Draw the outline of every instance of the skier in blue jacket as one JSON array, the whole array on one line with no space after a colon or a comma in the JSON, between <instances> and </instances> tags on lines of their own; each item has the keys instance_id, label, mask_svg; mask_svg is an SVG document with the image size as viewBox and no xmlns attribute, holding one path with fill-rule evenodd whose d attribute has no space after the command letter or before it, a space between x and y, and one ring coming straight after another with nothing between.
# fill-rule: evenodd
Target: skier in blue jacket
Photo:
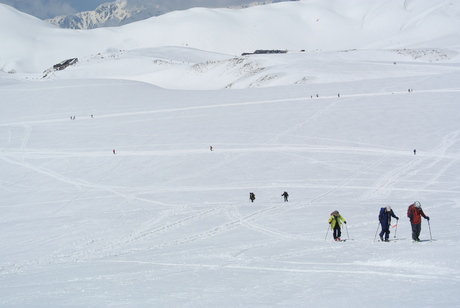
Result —
<instances>
[{"instance_id":1,"label":"skier in blue jacket","mask_svg":"<svg viewBox=\"0 0 460 308\"><path fill-rule=\"evenodd\" d=\"M382 242L384 241L387 242L389 241L390 228L391 224L391 217L393 217L399 220L399 217L396 216L391 208L391 206L387 205L389 206L383 207L380 210L379 216L378 216L381 226L382 229L379 235ZM385 234L385 238L383 237Z\"/></svg>"}]
</instances>

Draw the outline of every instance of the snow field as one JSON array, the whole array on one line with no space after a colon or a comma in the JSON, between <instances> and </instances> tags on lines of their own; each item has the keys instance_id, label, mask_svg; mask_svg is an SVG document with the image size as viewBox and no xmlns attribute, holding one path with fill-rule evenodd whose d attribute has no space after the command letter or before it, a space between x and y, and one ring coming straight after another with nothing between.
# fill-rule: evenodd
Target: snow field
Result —
<instances>
[{"instance_id":1,"label":"snow field","mask_svg":"<svg viewBox=\"0 0 460 308\"><path fill-rule=\"evenodd\" d=\"M170 91L139 83L119 80L59 81L2 86L2 97L13 103L4 111L0 125L2 148L1 155L3 210L1 222L4 252L2 266L2 306L40 306L73 305L82 306L143 305L206 306L329 306L339 298L343 305L363 307L379 304L382 290L394 295L385 303L407 305L454 306L458 269L454 212L458 209L458 157L458 114L454 112L456 92L450 85L452 74L411 79L418 86L413 93L393 90L405 80L392 84L387 80L350 83L225 91ZM430 217L434 241L412 244L410 238L410 226L405 216L406 206L418 199ZM399 220L396 243L374 243L379 207L391 204ZM348 221L341 237L351 239L344 243L333 243L330 230L326 239L328 214L337 208ZM428 225L423 221L422 240L430 239ZM283 203L280 195L286 189L290 195L290 203ZM326 95L344 86L343 96ZM256 195L256 203L249 203L248 194L252 190ZM311 99L309 94L319 92L321 97ZM419 295L409 299L406 293Z\"/></svg>"},{"instance_id":2,"label":"snow field","mask_svg":"<svg viewBox=\"0 0 460 308\"><path fill-rule=\"evenodd\" d=\"M458 307L459 272L458 243L459 174L458 49L457 43L458 5L450 1L404 1L353 1L349 7L338 1L302 1L240 11L195 9L121 27L86 31L65 31L48 26L0 4L0 39L8 48L0 49L0 210L0 307L147 307L334 307ZM389 204L401 219L390 235L392 243L376 242L378 209ZM422 221L422 243L412 243L406 207L418 199L431 222ZM341 232L346 242L334 243L326 221L333 210L339 210L348 222ZM79 57L78 64L43 78L43 71L70 57ZM288 54L238 56L262 48L288 48ZM193 23L184 34L176 31L185 27L179 20ZM289 203L283 203L282 191L289 191ZM248 202L249 191L257 195L254 203Z\"/></svg>"}]
</instances>

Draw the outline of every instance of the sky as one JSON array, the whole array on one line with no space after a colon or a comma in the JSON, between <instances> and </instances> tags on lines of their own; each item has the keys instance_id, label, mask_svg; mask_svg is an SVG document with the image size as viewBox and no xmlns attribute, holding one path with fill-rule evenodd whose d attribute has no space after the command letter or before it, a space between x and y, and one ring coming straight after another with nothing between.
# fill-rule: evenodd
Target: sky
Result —
<instances>
[{"instance_id":1,"label":"sky","mask_svg":"<svg viewBox=\"0 0 460 308\"><path fill-rule=\"evenodd\" d=\"M52 18L61 15L73 14L82 11L91 11L101 4L114 1L106 0L0 0L0 3L9 5L21 11L39 18L42 19ZM174 7L174 9L186 9L192 7L222 7L254 2L254 0L151 0L151 2L155 2L159 4L167 3L169 7ZM140 1L149 1L147 0L132 0L129 2Z\"/></svg>"}]
</instances>

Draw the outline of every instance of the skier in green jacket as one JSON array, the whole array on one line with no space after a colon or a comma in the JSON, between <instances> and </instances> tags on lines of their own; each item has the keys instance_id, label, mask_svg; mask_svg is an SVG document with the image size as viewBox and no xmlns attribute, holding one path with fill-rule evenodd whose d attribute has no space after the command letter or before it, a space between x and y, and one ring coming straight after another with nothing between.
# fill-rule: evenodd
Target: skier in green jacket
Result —
<instances>
[{"instance_id":1,"label":"skier in green jacket","mask_svg":"<svg viewBox=\"0 0 460 308\"><path fill-rule=\"evenodd\" d=\"M333 237L335 241L340 241L341 239L341 228L342 222L346 224L346 223L345 219L341 216L339 212L337 210L333 212L332 212L329 219L328 218L328 222L330 225L331 230L333 230Z\"/></svg>"}]
</instances>

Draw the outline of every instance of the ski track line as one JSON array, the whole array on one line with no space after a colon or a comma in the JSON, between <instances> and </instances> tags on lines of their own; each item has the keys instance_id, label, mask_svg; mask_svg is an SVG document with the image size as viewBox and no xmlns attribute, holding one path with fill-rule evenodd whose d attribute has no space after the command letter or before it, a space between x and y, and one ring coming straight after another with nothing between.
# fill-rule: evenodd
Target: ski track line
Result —
<instances>
[{"instance_id":1,"label":"ski track line","mask_svg":"<svg viewBox=\"0 0 460 308\"><path fill-rule=\"evenodd\" d=\"M123 239L118 239L110 243L106 243L108 239L95 239L90 236L86 236L82 241L87 243L79 244L78 250L76 249L73 253L64 255L58 254L61 250L55 251L45 256L29 261L24 261L18 264L12 264L8 270L5 266L1 269L0 273L16 273L22 271L26 268L30 268L44 265L45 264L56 264L66 262L70 260L74 262L76 261L91 260L95 258L99 258L101 255L106 256L115 256L124 255L136 251L143 251L149 249L135 249L116 254L113 254L112 251L120 248L125 245L129 244L133 242L147 237L164 233L171 229L178 228L214 214L223 210L221 207L211 209L200 212L188 217L182 218L170 223L164 225L143 234L135 235L135 238L131 235L127 236ZM105 243L100 246L88 249L81 248L80 245L88 246L89 245L94 245L98 242Z\"/></svg>"},{"instance_id":2,"label":"ski track line","mask_svg":"<svg viewBox=\"0 0 460 308\"><path fill-rule=\"evenodd\" d=\"M276 238L284 240L295 239L302 239L303 237L297 235L293 235L277 231L274 230L269 228L258 225L255 224L250 221L255 221L258 217L253 216L249 219L242 217L240 212L239 212L235 206L232 206L229 211L229 216L233 219L237 221L240 221L242 225L244 225L253 230L267 235L276 237ZM274 215L275 213L270 214Z\"/></svg>"},{"instance_id":3,"label":"ski track line","mask_svg":"<svg viewBox=\"0 0 460 308\"><path fill-rule=\"evenodd\" d=\"M310 117L301 122L294 125L289 129L281 133L275 135L272 139L267 141L266 144L272 144L276 142L281 138L279 137L285 136L293 132L298 130L306 124L313 120L316 120L329 111L337 102L333 102L331 103L325 107L319 110L314 114Z\"/></svg>"},{"instance_id":4,"label":"ski track line","mask_svg":"<svg viewBox=\"0 0 460 308\"><path fill-rule=\"evenodd\" d=\"M131 112L98 115L98 118L123 117L133 115L142 115L160 113L206 109L222 108L244 106L262 104L270 104L282 102L296 102L310 100L308 97L303 97L299 98L291 98L271 100L252 101L248 102L235 103L215 105L206 105L187 107L145 111ZM30 121L25 121L9 123L4 123L0 124L0 127L19 125L46 124L53 123L68 122L69 118L63 118L61 119L40 120ZM379 92L373 93L351 94L343 96L343 98L363 97L374 96L383 96L399 94L403 95L408 93L402 91L400 92ZM460 90L446 89L433 89L431 90L421 90L416 93L428 93L451 92L460 92ZM313 98L316 100L337 99L337 96L321 96L323 97ZM86 120L94 120L90 118L80 118L79 121Z\"/></svg>"},{"instance_id":5,"label":"ski track line","mask_svg":"<svg viewBox=\"0 0 460 308\"><path fill-rule=\"evenodd\" d=\"M70 257L79 259L83 257L86 259L91 259L91 257L96 257L102 253L109 255L113 255L113 251L137 241L150 238L154 236L163 234L171 230L176 229L223 211L222 207L218 207L194 213L190 216L188 216L145 231L140 232L136 231L129 235L98 247L87 250L74 253ZM134 251L140 251L149 250L147 248L143 249L132 249L115 255L122 255L130 253Z\"/></svg>"},{"instance_id":6,"label":"ski track line","mask_svg":"<svg viewBox=\"0 0 460 308\"><path fill-rule=\"evenodd\" d=\"M309 200L306 206L310 205L314 202L319 200L331 194L339 189L344 187L346 183L347 183L365 173L373 169L391 156L391 154L389 154L376 162L370 166L365 168L362 170L356 172L350 177L345 180L336 186L332 189Z\"/></svg>"},{"instance_id":7,"label":"ski track line","mask_svg":"<svg viewBox=\"0 0 460 308\"><path fill-rule=\"evenodd\" d=\"M110 253L106 256L118 256L130 254L139 251L144 251L161 249L169 247L177 246L194 242L200 240L204 240L210 237L213 237L230 230L240 226L244 224L243 222L254 220L259 218L261 214L272 215L275 213L268 213L280 207L280 205L267 208L261 210L250 214L240 219L233 220L223 224L211 228L205 231L171 241L139 249L133 249L123 252L116 253L114 254ZM264 230L271 235L275 235L280 236L285 239L286 235L275 232L271 230ZM258 230L261 231L260 227Z\"/></svg>"},{"instance_id":8,"label":"ski track line","mask_svg":"<svg viewBox=\"0 0 460 308\"><path fill-rule=\"evenodd\" d=\"M139 261L119 260L104 260L96 262L105 263L130 263L150 265L155 266L159 266L202 269L227 269L251 271L264 272L304 273L321 274L335 274L372 275L388 277L395 277L412 279L443 280L456 282L460 280L460 276L454 276L438 274L406 273L393 273L395 271L385 272L367 269L370 267L376 267L371 265L367 266L359 265L353 265L355 266L364 268L355 270L351 269L342 270L337 268L343 265L334 263L330 264L323 264L328 267L333 265L334 269L315 269L276 267L243 265L221 264L179 263Z\"/></svg>"},{"instance_id":9,"label":"ski track line","mask_svg":"<svg viewBox=\"0 0 460 308\"><path fill-rule=\"evenodd\" d=\"M55 179L63 183L71 184L84 191L83 193L88 191L83 188L92 189L96 189L110 192L116 195L126 198L131 199L135 199L140 201L144 201L150 203L158 204L159 203L148 199L140 198L133 195L128 195L117 190L113 187L104 185L96 184L92 184L88 182L81 180L72 179L50 170L49 169L41 168L25 162L19 162L9 158L0 155L0 159L6 162L14 165L18 165L25 168L50 177ZM64 207L62 207L56 211L58 212ZM124 187L119 187L122 189Z\"/></svg>"},{"instance_id":10,"label":"ski track line","mask_svg":"<svg viewBox=\"0 0 460 308\"><path fill-rule=\"evenodd\" d=\"M288 151L300 153L323 153L344 154L348 153L358 155L378 155L388 153L401 156L407 156L407 151L399 151L383 149L347 147L341 146L282 146L247 147L229 148L219 148L219 150L214 152L218 154L265 152L284 152ZM81 152L71 150L67 151L39 150L15 151L8 150L0 152L0 157L5 156L11 156L15 157L22 155L26 158L36 159L45 158L60 158L83 157L108 157L107 151ZM178 149L176 150L164 150L142 151L118 151L116 156L128 156L132 157L153 156L163 157L166 156L184 156L208 153L209 149ZM444 156L434 154L425 156L456 157L456 155ZM232 158L230 162L237 160Z\"/></svg>"},{"instance_id":11,"label":"ski track line","mask_svg":"<svg viewBox=\"0 0 460 308\"><path fill-rule=\"evenodd\" d=\"M417 160L405 163L392 169L381 177L373 186L370 190L357 199L361 201L366 200L382 199L386 197L391 193L393 185L398 181L402 179L405 173L407 173L406 178L415 174L420 171L416 169L414 171L409 173L410 170L416 168L422 161L422 159L417 159Z\"/></svg>"},{"instance_id":12,"label":"ski track line","mask_svg":"<svg viewBox=\"0 0 460 308\"><path fill-rule=\"evenodd\" d=\"M433 150L431 155L425 155L413 161L392 169L379 179L370 191L362 195L358 200L363 200L384 198L390 194L393 186L397 181L414 176L422 171L435 166L446 157L455 159L438 172L427 184L426 182L417 190L413 192L410 196L412 196L423 190L428 186L446 170L451 165L455 163L459 159L456 155L446 156L446 153L448 149L457 142L456 138L460 131L456 131L445 136L439 146ZM422 168L418 165L420 165L429 158L435 158L431 164Z\"/></svg>"},{"instance_id":13,"label":"ski track line","mask_svg":"<svg viewBox=\"0 0 460 308\"><path fill-rule=\"evenodd\" d=\"M433 157L435 158L432 163L422 169L425 170L431 168L437 165L444 159L448 158L453 159L443 166L439 167L436 173L427 181L423 183L418 190L414 191L410 196L413 196L421 191L425 190L429 186L435 184L437 179L447 170L453 165L457 163L460 159L457 155L453 156L449 155L446 155L447 151L453 146L458 143L458 136L460 131L455 131L451 133L446 135L443 139L440 145L432 151L437 155Z\"/></svg>"}]
</instances>

